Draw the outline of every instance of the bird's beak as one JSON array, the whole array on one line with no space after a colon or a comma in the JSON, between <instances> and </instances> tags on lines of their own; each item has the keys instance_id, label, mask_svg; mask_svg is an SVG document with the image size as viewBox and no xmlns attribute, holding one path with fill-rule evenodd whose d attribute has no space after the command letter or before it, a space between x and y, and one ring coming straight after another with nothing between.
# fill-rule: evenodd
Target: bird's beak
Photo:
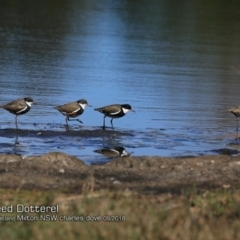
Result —
<instances>
[{"instance_id":1,"label":"bird's beak","mask_svg":"<svg viewBox=\"0 0 240 240\"><path fill-rule=\"evenodd\" d=\"M92 105L88 104L89 107L92 107Z\"/></svg>"},{"instance_id":2,"label":"bird's beak","mask_svg":"<svg viewBox=\"0 0 240 240\"><path fill-rule=\"evenodd\" d=\"M135 110L131 109L132 112L135 112Z\"/></svg>"}]
</instances>

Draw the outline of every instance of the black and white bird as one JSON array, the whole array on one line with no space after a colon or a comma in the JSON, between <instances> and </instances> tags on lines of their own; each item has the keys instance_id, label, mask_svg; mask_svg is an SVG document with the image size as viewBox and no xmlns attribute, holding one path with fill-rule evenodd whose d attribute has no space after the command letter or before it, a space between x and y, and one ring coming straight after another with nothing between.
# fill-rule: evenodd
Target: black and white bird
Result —
<instances>
[{"instance_id":1,"label":"black and white bird","mask_svg":"<svg viewBox=\"0 0 240 240\"><path fill-rule=\"evenodd\" d=\"M18 123L17 118L18 116L26 113L30 110L33 103L33 99L31 97L27 97L25 98L21 98L10 102L6 104L0 106L2 108L6 110L15 115L15 119L16 129L18 129Z\"/></svg>"},{"instance_id":2,"label":"black and white bird","mask_svg":"<svg viewBox=\"0 0 240 240\"><path fill-rule=\"evenodd\" d=\"M132 154L128 152L124 149L126 148L120 147L114 147L110 148L104 148L96 150L93 151L100 154L101 154L107 157L126 157L131 155Z\"/></svg>"},{"instance_id":3,"label":"black and white bird","mask_svg":"<svg viewBox=\"0 0 240 240\"><path fill-rule=\"evenodd\" d=\"M97 111L98 111L103 114L104 114L103 123L103 130L105 130L105 118L107 117L111 118L111 123L113 131L114 130L112 121L113 121L114 118L120 118L124 116L130 111L135 112L131 107L129 104L121 104L123 105L117 104L113 104L111 105L99 108L93 109Z\"/></svg>"},{"instance_id":4,"label":"black and white bird","mask_svg":"<svg viewBox=\"0 0 240 240\"><path fill-rule=\"evenodd\" d=\"M237 124L236 135L236 139L238 139L238 122L240 119L240 106L236 106L238 107L235 107L228 109L228 112L231 112L233 115L234 113L234 115L237 119Z\"/></svg>"},{"instance_id":5,"label":"black and white bird","mask_svg":"<svg viewBox=\"0 0 240 240\"><path fill-rule=\"evenodd\" d=\"M70 118L74 118L79 116L83 113L86 106L92 106L90 105L89 105L86 99L82 99L74 102L66 103L66 104L54 107L56 109L65 116L66 116L66 123L67 129L69 129L68 122L69 121L79 121L80 123L84 123L82 121L78 119L74 119L70 120Z\"/></svg>"}]
</instances>

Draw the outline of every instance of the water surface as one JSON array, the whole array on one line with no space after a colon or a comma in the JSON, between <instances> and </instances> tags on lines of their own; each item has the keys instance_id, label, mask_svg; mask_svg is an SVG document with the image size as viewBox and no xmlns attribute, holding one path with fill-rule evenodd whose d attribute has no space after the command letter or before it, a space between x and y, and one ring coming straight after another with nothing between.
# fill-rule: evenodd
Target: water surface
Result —
<instances>
[{"instance_id":1,"label":"water surface","mask_svg":"<svg viewBox=\"0 0 240 240\"><path fill-rule=\"evenodd\" d=\"M1 152L22 154L26 155L39 154L50 151L61 151L75 155L90 163L110 160L93 151L98 149L121 146L133 155L183 156L190 155L213 154L215 149L228 148L238 145L238 141L234 140L236 127L235 117L225 111L230 107L239 105L240 101L239 91L240 83L240 50L239 46L240 32L240 1L231 1L231 5L216 0L210 1L193 2L189 0L172 3L166 0L134 1L123 0L119 1L101 0L82 1L72 0L67 2L62 0L34 2L26 0L1 3L0 14L0 95L2 104L19 97L32 96L36 103L28 114L19 117L19 128L37 131L47 129L59 132L64 131L64 117L53 108L53 106L80 99L85 97L93 107L87 108L80 118L84 124L70 122L72 131L100 129L102 122L102 115L92 109L114 103L129 103L137 113L130 113L123 118L113 121L116 131L131 132L130 136L121 136L115 141L98 138L67 137L63 139L52 136L47 140L37 136L23 136L19 138L20 146L14 146L15 137L0 135ZM1 109L1 129L13 129L15 125L13 115ZM109 118L106 123L110 126Z\"/></svg>"}]
</instances>

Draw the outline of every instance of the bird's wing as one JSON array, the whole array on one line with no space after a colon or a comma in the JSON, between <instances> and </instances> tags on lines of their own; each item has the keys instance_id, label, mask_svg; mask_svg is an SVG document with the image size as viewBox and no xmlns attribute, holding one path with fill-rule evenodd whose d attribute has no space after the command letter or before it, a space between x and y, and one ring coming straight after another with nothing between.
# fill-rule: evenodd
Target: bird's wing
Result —
<instances>
[{"instance_id":1,"label":"bird's wing","mask_svg":"<svg viewBox=\"0 0 240 240\"><path fill-rule=\"evenodd\" d=\"M68 114L73 112L79 109L80 107L78 103L76 102L72 102L70 103L69 103L59 106L56 107L56 109L62 112L68 113Z\"/></svg>"},{"instance_id":2,"label":"bird's wing","mask_svg":"<svg viewBox=\"0 0 240 240\"><path fill-rule=\"evenodd\" d=\"M9 111L13 111L17 112L21 110L26 107L26 103L25 103L24 99L17 99L19 100L15 100L7 104L0 106L3 108Z\"/></svg>"},{"instance_id":3,"label":"bird's wing","mask_svg":"<svg viewBox=\"0 0 240 240\"><path fill-rule=\"evenodd\" d=\"M119 105L110 105L102 108L96 109L106 115L114 115L118 114L121 110L121 106Z\"/></svg>"},{"instance_id":4,"label":"bird's wing","mask_svg":"<svg viewBox=\"0 0 240 240\"><path fill-rule=\"evenodd\" d=\"M229 112L236 113L240 114L240 106L236 107L235 107L228 109Z\"/></svg>"}]
</instances>

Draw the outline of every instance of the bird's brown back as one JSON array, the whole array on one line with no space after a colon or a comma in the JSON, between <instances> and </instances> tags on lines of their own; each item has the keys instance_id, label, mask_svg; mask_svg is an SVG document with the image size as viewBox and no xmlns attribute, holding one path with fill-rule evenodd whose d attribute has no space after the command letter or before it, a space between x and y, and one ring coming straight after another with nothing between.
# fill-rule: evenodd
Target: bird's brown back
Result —
<instances>
[{"instance_id":1,"label":"bird's brown back","mask_svg":"<svg viewBox=\"0 0 240 240\"><path fill-rule=\"evenodd\" d=\"M26 101L25 103L24 99L18 99L16 100L15 100L7 104L1 105L0 107L10 112L17 112L21 110L25 107L26 107Z\"/></svg>"},{"instance_id":2,"label":"bird's brown back","mask_svg":"<svg viewBox=\"0 0 240 240\"><path fill-rule=\"evenodd\" d=\"M55 109L56 109L62 112L71 113L74 111L75 111L80 108L79 104L76 102L71 102L69 103L55 107Z\"/></svg>"},{"instance_id":3,"label":"bird's brown back","mask_svg":"<svg viewBox=\"0 0 240 240\"><path fill-rule=\"evenodd\" d=\"M101 108L98 108L94 109L102 113L107 115L112 113L119 112L121 109L121 105L117 104L113 104L113 105L106 106Z\"/></svg>"},{"instance_id":4,"label":"bird's brown back","mask_svg":"<svg viewBox=\"0 0 240 240\"><path fill-rule=\"evenodd\" d=\"M235 107L228 109L228 113L229 112L233 113L236 117L240 117L240 106L236 107Z\"/></svg>"}]
</instances>

